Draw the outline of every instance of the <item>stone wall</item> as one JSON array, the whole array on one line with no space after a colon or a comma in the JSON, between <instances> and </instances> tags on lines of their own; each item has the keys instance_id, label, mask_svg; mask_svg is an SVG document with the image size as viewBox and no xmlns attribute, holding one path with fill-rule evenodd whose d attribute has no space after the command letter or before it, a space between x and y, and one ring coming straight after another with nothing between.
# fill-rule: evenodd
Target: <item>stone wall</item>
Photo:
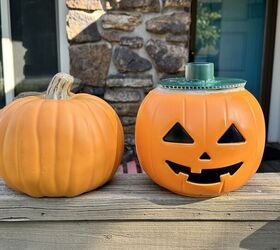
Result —
<instances>
[{"instance_id":1,"label":"stone wall","mask_svg":"<svg viewBox=\"0 0 280 250\"><path fill-rule=\"evenodd\" d=\"M190 0L74 0L66 0L69 11L67 18L67 31L69 43L70 64L70 72L80 84L76 91L89 93L102 97L112 105L119 115L123 124L125 133L125 142L127 147L134 145L134 131L135 119L139 105L147 92L153 88L159 78L179 74L184 70L184 66L188 59L188 49L190 18Z\"/></svg>"}]
</instances>

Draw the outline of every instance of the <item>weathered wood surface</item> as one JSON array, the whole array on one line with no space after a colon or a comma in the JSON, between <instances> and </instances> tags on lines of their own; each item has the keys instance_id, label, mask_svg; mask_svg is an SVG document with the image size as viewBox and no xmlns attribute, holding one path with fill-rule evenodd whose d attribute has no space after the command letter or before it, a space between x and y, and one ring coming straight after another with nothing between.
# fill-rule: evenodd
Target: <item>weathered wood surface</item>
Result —
<instances>
[{"instance_id":1,"label":"weathered wood surface","mask_svg":"<svg viewBox=\"0 0 280 250\"><path fill-rule=\"evenodd\" d=\"M131 221L135 220L154 221L214 221L280 221L280 173L264 173L260 174L256 174L249 183L239 190L219 197L207 199L205 198L189 198L173 194L157 186L146 176L142 174L130 175L116 175L111 182L98 190L85 194L75 198L46 198L36 199L14 192L6 187L1 181L0 186L0 221L113 221Z\"/></svg>"},{"instance_id":2,"label":"weathered wood surface","mask_svg":"<svg viewBox=\"0 0 280 250\"><path fill-rule=\"evenodd\" d=\"M224 250L229 249L250 249L255 250L262 249L280 249L280 222L223 222L212 221L206 222L161 222L146 221L114 222L66 222L62 223L58 222L24 222L10 223L4 222L0 223L0 249L53 249L51 250L71 249L157 249L219 249Z\"/></svg>"}]
</instances>

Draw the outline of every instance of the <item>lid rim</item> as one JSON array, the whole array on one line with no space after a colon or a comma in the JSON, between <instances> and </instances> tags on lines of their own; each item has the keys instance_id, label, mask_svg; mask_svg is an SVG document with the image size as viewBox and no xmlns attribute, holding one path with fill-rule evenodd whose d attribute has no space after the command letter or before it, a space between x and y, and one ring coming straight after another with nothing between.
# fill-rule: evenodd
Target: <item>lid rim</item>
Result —
<instances>
[{"instance_id":1,"label":"lid rim","mask_svg":"<svg viewBox=\"0 0 280 250\"><path fill-rule=\"evenodd\" d=\"M215 78L211 80L201 80L197 79L193 80L189 80L185 78L182 77L178 78L173 78L163 79L158 82L158 86L159 85L165 88L178 89L194 89L198 90L200 89L205 90L210 89L230 89L239 87L243 87L245 86L247 81L243 80L244 79L219 78Z\"/></svg>"}]
</instances>

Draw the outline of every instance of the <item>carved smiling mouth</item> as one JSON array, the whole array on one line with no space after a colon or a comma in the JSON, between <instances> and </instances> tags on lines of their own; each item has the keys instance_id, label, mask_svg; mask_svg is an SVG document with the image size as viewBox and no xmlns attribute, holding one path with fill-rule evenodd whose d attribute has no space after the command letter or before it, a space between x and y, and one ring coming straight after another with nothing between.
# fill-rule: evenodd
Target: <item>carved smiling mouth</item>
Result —
<instances>
[{"instance_id":1,"label":"carved smiling mouth","mask_svg":"<svg viewBox=\"0 0 280 250\"><path fill-rule=\"evenodd\" d=\"M182 173L186 174L189 176L187 180L189 182L191 182L199 184L211 184L216 183L221 181L219 176L229 173L230 175L234 175L236 171L240 168L243 163L244 162L241 162L228 166L220 168L210 169L203 169L202 168L201 173L192 173L190 167L178 164L174 162L167 160L166 161L167 165L177 174Z\"/></svg>"}]
</instances>

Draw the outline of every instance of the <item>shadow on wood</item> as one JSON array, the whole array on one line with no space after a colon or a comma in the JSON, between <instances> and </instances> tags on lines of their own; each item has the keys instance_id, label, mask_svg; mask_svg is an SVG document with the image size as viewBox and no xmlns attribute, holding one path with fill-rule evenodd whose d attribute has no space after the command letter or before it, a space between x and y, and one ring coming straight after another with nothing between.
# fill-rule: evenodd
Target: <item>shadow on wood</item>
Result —
<instances>
[{"instance_id":1,"label":"shadow on wood","mask_svg":"<svg viewBox=\"0 0 280 250\"><path fill-rule=\"evenodd\" d=\"M255 223L249 224L248 226L251 231L253 231L253 233L248 236L240 242L240 247L246 249L254 250L269 249L273 249L277 250L280 249L280 217L278 217L276 221L271 221L267 223L263 222L261 227L256 227Z\"/></svg>"}]
</instances>

